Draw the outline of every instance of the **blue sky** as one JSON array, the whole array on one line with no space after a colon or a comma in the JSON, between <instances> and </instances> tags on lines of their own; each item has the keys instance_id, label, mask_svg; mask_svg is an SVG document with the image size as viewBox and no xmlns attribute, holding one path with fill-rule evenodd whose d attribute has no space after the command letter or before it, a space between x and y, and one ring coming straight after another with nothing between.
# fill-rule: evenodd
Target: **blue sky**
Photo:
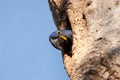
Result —
<instances>
[{"instance_id":1,"label":"blue sky","mask_svg":"<svg viewBox=\"0 0 120 80\"><path fill-rule=\"evenodd\" d=\"M53 46L49 43L48 38L51 32L55 31L56 29L55 25L54 25L50 10L49 11L48 1L46 0L0 0L0 80L69 80L69 79L64 69L63 63L61 55L61 52L52 47Z\"/></svg>"}]
</instances>

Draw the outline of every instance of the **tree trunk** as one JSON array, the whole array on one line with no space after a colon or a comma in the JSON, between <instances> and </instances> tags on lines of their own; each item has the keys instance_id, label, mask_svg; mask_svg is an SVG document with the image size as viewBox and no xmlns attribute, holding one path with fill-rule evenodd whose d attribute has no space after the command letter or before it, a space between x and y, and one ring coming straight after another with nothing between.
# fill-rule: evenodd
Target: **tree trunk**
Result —
<instances>
[{"instance_id":1,"label":"tree trunk","mask_svg":"<svg viewBox=\"0 0 120 80\"><path fill-rule=\"evenodd\" d=\"M49 0L50 8L52 12L55 24L56 24L57 28L58 29L62 30L63 29L72 29L73 33L72 35L73 37L72 56L73 57L67 56L69 55L62 53L65 55L63 56L64 64L65 68L71 80L120 80L120 0Z\"/></svg>"}]
</instances>

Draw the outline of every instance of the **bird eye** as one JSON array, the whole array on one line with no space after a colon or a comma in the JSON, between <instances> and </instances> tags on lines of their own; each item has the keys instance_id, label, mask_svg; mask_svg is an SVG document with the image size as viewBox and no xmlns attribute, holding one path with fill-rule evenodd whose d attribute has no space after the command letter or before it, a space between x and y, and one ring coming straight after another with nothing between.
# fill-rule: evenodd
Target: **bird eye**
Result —
<instances>
[{"instance_id":1,"label":"bird eye","mask_svg":"<svg viewBox=\"0 0 120 80\"><path fill-rule=\"evenodd\" d=\"M61 34L62 32L61 31L57 31L57 34Z\"/></svg>"}]
</instances>

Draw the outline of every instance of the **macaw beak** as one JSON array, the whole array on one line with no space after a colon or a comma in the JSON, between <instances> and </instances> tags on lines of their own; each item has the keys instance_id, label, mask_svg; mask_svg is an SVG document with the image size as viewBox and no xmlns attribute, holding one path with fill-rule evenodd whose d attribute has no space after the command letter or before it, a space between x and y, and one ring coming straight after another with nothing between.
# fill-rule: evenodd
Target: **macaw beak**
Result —
<instances>
[{"instance_id":1,"label":"macaw beak","mask_svg":"<svg viewBox=\"0 0 120 80\"><path fill-rule=\"evenodd\" d=\"M62 48L59 44L58 41L59 43L58 39L50 39L51 44L56 48L60 50L62 50Z\"/></svg>"}]
</instances>

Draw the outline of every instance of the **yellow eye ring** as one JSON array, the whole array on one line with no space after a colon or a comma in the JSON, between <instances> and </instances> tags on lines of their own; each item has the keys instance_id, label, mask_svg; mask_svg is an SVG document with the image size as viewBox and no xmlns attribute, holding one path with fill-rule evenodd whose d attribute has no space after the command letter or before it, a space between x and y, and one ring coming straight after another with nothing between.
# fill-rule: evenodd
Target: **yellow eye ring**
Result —
<instances>
[{"instance_id":1,"label":"yellow eye ring","mask_svg":"<svg viewBox=\"0 0 120 80\"><path fill-rule=\"evenodd\" d=\"M55 32L58 34L62 34L62 32L60 31Z\"/></svg>"}]
</instances>

